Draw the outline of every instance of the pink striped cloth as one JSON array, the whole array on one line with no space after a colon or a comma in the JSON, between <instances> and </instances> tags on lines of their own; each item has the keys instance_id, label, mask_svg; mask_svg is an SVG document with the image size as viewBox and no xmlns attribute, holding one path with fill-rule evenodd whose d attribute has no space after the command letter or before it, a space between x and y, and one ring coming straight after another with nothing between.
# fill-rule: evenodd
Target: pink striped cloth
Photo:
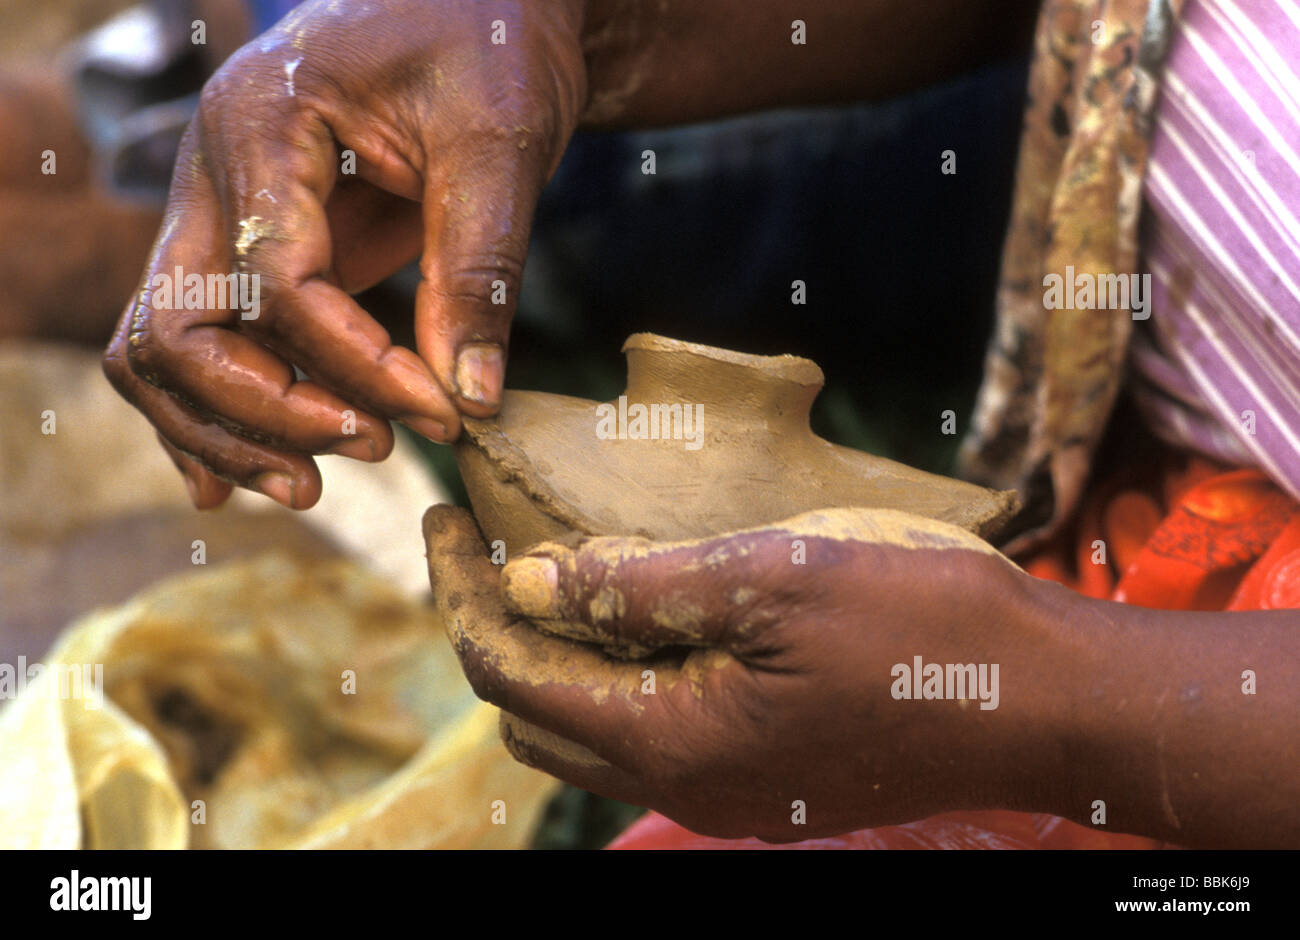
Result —
<instances>
[{"instance_id":1,"label":"pink striped cloth","mask_svg":"<svg viewBox=\"0 0 1300 940\"><path fill-rule=\"evenodd\" d=\"M1300 0L1188 0L1164 71L1144 195L1146 202L1141 238L1143 269L1151 273L1150 320L1137 323L1130 361L1135 398L1155 433L1173 443L1235 465L1258 467L1300 500Z\"/></svg>"}]
</instances>

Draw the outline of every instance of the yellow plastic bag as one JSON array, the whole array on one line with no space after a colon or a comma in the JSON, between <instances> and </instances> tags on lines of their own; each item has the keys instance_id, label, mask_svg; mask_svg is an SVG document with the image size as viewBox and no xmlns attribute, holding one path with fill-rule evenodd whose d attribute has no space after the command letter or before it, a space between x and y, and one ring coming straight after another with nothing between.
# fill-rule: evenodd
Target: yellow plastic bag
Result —
<instances>
[{"instance_id":1,"label":"yellow plastic bag","mask_svg":"<svg viewBox=\"0 0 1300 940\"><path fill-rule=\"evenodd\" d=\"M271 555L169 578L115 609L89 615L69 628L18 697L0 710L0 847L173 848L183 847L452 848L525 846L557 781L514 762L499 741L496 710L478 701L467 685L434 612L352 562ZM102 685L72 680L102 672Z\"/></svg>"}]
</instances>

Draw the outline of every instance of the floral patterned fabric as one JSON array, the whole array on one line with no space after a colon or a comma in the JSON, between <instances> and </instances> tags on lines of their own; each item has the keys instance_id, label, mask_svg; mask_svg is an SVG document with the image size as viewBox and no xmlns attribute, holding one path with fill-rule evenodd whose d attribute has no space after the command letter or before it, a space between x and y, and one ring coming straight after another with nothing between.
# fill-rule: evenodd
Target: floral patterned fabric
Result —
<instances>
[{"instance_id":1,"label":"floral patterned fabric","mask_svg":"<svg viewBox=\"0 0 1300 940\"><path fill-rule=\"evenodd\" d=\"M1096 277L1137 272L1137 229L1157 84L1181 0L1045 0L1038 23L1012 210L997 298L997 319L971 429L961 451L962 476L994 487L1019 489L1025 504L1006 550L1017 553L1055 532L1078 503L1094 452L1115 403L1132 328L1130 309L1048 309L1044 302L1044 276L1072 271Z\"/></svg>"}]
</instances>

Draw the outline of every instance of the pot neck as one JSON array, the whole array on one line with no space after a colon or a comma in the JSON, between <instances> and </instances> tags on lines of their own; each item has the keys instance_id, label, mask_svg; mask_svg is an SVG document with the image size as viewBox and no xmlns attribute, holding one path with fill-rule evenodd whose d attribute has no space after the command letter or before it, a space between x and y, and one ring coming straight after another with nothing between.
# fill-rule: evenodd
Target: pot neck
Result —
<instances>
[{"instance_id":1,"label":"pot neck","mask_svg":"<svg viewBox=\"0 0 1300 940\"><path fill-rule=\"evenodd\" d=\"M825 380L820 368L809 360L791 356L757 356L663 338L650 334L635 334L624 345L628 363L627 399L628 403L702 405L710 423L764 425L784 433L799 432L808 433L810 409Z\"/></svg>"}]
</instances>

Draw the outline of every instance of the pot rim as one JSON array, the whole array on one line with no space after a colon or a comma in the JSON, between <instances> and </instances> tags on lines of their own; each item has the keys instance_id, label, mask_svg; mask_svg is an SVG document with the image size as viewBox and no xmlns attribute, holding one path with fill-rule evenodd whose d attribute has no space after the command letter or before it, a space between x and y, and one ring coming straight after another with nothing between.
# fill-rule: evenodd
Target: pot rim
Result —
<instances>
[{"instance_id":1,"label":"pot rim","mask_svg":"<svg viewBox=\"0 0 1300 940\"><path fill-rule=\"evenodd\" d=\"M674 339L649 332L631 334L625 341L621 350L625 355L633 351L639 351L693 355L718 362L756 370L774 378L804 386L822 387L825 380L824 371L814 362L805 358L788 354L776 355L751 354Z\"/></svg>"}]
</instances>

